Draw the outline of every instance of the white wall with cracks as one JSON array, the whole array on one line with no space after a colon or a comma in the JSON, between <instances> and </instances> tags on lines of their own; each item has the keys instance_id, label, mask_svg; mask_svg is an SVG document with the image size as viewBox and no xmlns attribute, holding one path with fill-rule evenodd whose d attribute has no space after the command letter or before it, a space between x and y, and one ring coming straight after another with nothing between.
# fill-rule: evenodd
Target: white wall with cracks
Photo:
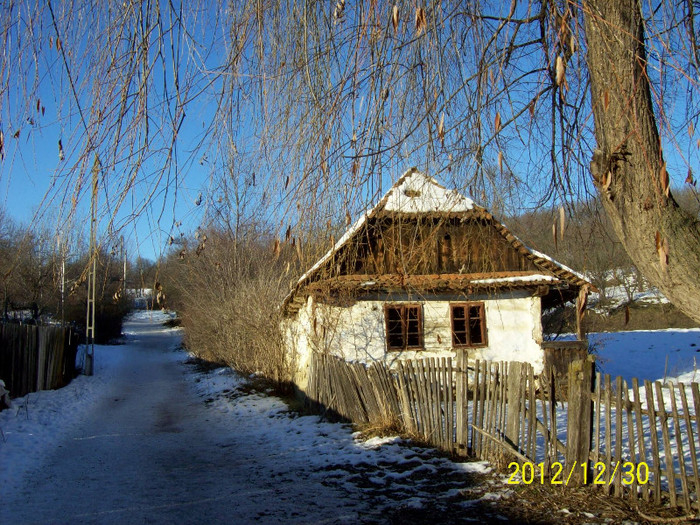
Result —
<instances>
[{"instance_id":1,"label":"white wall with cracks","mask_svg":"<svg viewBox=\"0 0 700 525\"><path fill-rule=\"evenodd\" d=\"M286 319L283 327L289 351L293 354L297 364L295 383L303 391L308 383L308 369L312 352L328 353L351 361L367 362L380 361L391 365L398 360L431 357L455 357L452 341L450 304L465 302L465 296L411 296L407 294L394 294L389 297L375 297L355 300L341 306L316 301L310 295L303 307L290 318ZM544 355L542 348L541 299L524 292L513 291L494 295L469 296L468 301L483 301L486 319L487 346L466 349L469 360L506 361L521 361L533 364L536 374L542 370ZM385 313L385 304L418 303L422 306L423 328L423 348L419 350L387 351Z\"/></svg>"}]
</instances>

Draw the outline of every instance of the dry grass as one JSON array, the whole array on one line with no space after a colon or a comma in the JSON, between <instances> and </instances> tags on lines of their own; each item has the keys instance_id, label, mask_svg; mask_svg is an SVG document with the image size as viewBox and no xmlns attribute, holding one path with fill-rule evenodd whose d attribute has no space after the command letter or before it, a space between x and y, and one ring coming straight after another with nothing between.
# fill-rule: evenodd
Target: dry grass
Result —
<instances>
[{"instance_id":1,"label":"dry grass","mask_svg":"<svg viewBox=\"0 0 700 525\"><path fill-rule=\"evenodd\" d=\"M620 523L626 521L641 523L693 523L692 517L686 514L680 509L660 508L644 502L632 503L628 500L605 495L602 491L591 486L577 488L534 484L514 486L514 494L508 501L500 503L508 509L501 509L510 519L517 522L540 523L565 523L578 524L607 522L612 523Z\"/></svg>"},{"instance_id":2,"label":"dry grass","mask_svg":"<svg viewBox=\"0 0 700 525\"><path fill-rule=\"evenodd\" d=\"M385 437L399 435L413 440L416 437L405 431L402 422L397 418L390 417L367 422L369 423L355 424L354 426L363 439L374 437Z\"/></svg>"}]
</instances>

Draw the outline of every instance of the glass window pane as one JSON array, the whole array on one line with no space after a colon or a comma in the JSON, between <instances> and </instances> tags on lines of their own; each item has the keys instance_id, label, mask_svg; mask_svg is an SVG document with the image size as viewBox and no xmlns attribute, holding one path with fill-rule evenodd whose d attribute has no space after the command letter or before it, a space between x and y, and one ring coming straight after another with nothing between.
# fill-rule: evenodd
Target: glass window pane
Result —
<instances>
[{"instance_id":1,"label":"glass window pane","mask_svg":"<svg viewBox=\"0 0 700 525\"><path fill-rule=\"evenodd\" d=\"M407 312L407 316L409 320L417 320L419 315L418 312L418 308L416 307L406 307Z\"/></svg>"},{"instance_id":2,"label":"glass window pane","mask_svg":"<svg viewBox=\"0 0 700 525\"><path fill-rule=\"evenodd\" d=\"M465 345L469 342L467 341L466 324L465 318L453 317L453 324L452 328L453 332L453 343L457 345ZM462 311L464 311L464 307L460 307Z\"/></svg>"},{"instance_id":3,"label":"glass window pane","mask_svg":"<svg viewBox=\"0 0 700 525\"><path fill-rule=\"evenodd\" d=\"M407 319L407 331L406 338L408 347L415 347L420 346L420 333L419 310L417 307L406 307Z\"/></svg>"},{"instance_id":4,"label":"glass window pane","mask_svg":"<svg viewBox=\"0 0 700 525\"><path fill-rule=\"evenodd\" d=\"M397 308L391 307L386 310L388 318L391 321L400 321L401 319L401 312L400 308Z\"/></svg>"},{"instance_id":5,"label":"glass window pane","mask_svg":"<svg viewBox=\"0 0 700 525\"><path fill-rule=\"evenodd\" d=\"M401 312L399 308L386 308L387 322L387 343L390 348L402 348L404 345L403 328L403 324L401 320Z\"/></svg>"},{"instance_id":6,"label":"glass window pane","mask_svg":"<svg viewBox=\"0 0 700 525\"><path fill-rule=\"evenodd\" d=\"M387 346L392 349L415 348L420 348L422 345L422 335L421 312L419 306L405 305L400 306L386 307L385 312L386 317L387 339Z\"/></svg>"},{"instance_id":7,"label":"glass window pane","mask_svg":"<svg viewBox=\"0 0 700 525\"><path fill-rule=\"evenodd\" d=\"M483 344L484 342L482 331L481 322L480 318L474 318L469 320L470 337L470 341L472 345L476 345Z\"/></svg>"},{"instance_id":8,"label":"glass window pane","mask_svg":"<svg viewBox=\"0 0 700 525\"><path fill-rule=\"evenodd\" d=\"M481 318L481 315L482 309L480 305L473 305L469 306L469 314L470 318Z\"/></svg>"}]
</instances>

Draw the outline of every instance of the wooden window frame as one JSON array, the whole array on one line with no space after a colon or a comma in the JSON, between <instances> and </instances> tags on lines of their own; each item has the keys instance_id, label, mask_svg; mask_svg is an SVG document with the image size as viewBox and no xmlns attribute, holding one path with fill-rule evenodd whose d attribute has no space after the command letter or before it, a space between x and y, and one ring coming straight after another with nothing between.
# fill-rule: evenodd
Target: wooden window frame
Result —
<instances>
[{"instance_id":1,"label":"wooden window frame","mask_svg":"<svg viewBox=\"0 0 700 525\"><path fill-rule=\"evenodd\" d=\"M486 326L485 305L483 302L466 302L462 303L450 303L450 314L452 341L453 347L458 348L471 348L484 347L488 346L487 325ZM480 316L472 319L479 319L482 338L482 342L476 344L472 342L472 337L469 320L473 318L470 315L470 308L478 307L480 311ZM455 308L464 308L465 316L465 329L463 332L465 335L466 343L460 343L457 338L457 333L455 330Z\"/></svg>"},{"instance_id":2,"label":"wooden window frame","mask_svg":"<svg viewBox=\"0 0 700 525\"><path fill-rule=\"evenodd\" d=\"M424 336L422 306L420 303L393 303L384 305L385 332L386 344L386 348L388 352L395 351L399 351L414 350L418 351L424 349ZM402 334L403 346L391 346L389 310L401 310L400 317L402 321ZM408 323L404 321L408 316L408 309L413 309L417 312L418 332L418 345L408 346Z\"/></svg>"}]
</instances>

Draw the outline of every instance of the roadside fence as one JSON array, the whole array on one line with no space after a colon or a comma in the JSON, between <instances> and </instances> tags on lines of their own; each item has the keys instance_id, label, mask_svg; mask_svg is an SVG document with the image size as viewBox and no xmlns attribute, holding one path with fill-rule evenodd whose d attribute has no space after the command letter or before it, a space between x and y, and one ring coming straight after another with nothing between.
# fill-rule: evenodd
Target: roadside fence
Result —
<instances>
[{"instance_id":1,"label":"roadside fence","mask_svg":"<svg viewBox=\"0 0 700 525\"><path fill-rule=\"evenodd\" d=\"M512 483L541 483L570 486L595 485L606 493L620 497L697 510L700 481L700 393L697 384L668 384L632 379L630 386L620 377L614 378L596 372L592 359L570 363L567 383L562 385L554 370L549 369L536 376L529 363L468 361L462 354L457 359L431 358L398 361L391 367L379 361L371 364L351 363L330 355L315 354L311 362L310 379L306 394L308 403L318 411L333 414L354 422L381 425L394 425L435 447L456 456L470 456L491 461L508 469Z\"/></svg>"},{"instance_id":2,"label":"roadside fence","mask_svg":"<svg viewBox=\"0 0 700 525\"><path fill-rule=\"evenodd\" d=\"M9 322L0 324L0 377L4 382L12 397L20 397L35 391L59 388L70 382L76 375L75 361L78 347L78 334L68 327L22 324Z\"/></svg>"}]
</instances>

